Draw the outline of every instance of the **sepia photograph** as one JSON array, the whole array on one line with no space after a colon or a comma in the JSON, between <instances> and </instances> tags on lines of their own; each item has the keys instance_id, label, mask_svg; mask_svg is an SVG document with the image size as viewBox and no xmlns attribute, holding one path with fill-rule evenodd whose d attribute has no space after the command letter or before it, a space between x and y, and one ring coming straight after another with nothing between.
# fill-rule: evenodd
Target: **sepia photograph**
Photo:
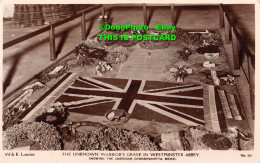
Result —
<instances>
[{"instance_id":1,"label":"sepia photograph","mask_svg":"<svg viewBox=\"0 0 260 163\"><path fill-rule=\"evenodd\" d=\"M255 147L255 14L255 4L211 3L113 3L103 3L97 4L90 1L80 4L71 1L71 4L24 4L20 3L2 4L3 11L2 26L3 30L2 109L2 152L7 156L12 155L11 151L27 151L18 156L34 156L33 151L65 151L64 155L89 155L95 160L105 160L97 151L118 151L117 153L109 153L113 160L154 160L159 156L161 161L174 159L176 152L193 152L188 155L195 157L200 154L195 151L254 151ZM164 155L153 156L139 153L126 154L119 151L166 152Z\"/></svg>"}]
</instances>

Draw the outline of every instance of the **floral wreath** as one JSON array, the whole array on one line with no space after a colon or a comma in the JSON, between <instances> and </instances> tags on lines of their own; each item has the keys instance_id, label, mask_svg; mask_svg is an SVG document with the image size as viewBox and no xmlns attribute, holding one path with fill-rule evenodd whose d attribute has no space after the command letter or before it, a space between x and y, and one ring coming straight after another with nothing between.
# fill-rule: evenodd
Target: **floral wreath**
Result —
<instances>
[{"instance_id":1,"label":"floral wreath","mask_svg":"<svg viewBox=\"0 0 260 163\"><path fill-rule=\"evenodd\" d=\"M67 115L65 116L63 116L63 114L59 112L50 113L46 112L44 113L38 117L36 118L36 122L44 122L55 126L63 124L66 121ZM50 116L55 117L55 119L53 120L48 121L47 118Z\"/></svg>"},{"instance_id":2,"label":"floral wreath","mask_svg":"<svg viewBox=\"0 0 260 163\"><path fill-rule=\"evenodd\" d=\"M3 149L6 150L10 150L14 148L20 143L27 139L39 142L42 150L61 150L61 138L62 138L60 134L55 127L46 123L42 122L25 122L27 123L22 123L14 125L14 126L7 129L7 130L3 132Z\"/></svg>"},{"instance_id":3,"label":"floral wreath","mask_svg":"<svg viewBox=\"0 0 260 163\"><path fill-rule=\"evenodd\" d=\"M64 106L65 105L59 102L56 102L43 113L40 116L36 117L35 121L38 122L44 122L55 126L63 124L66 120L69 114L67 111L67 108ZM47 118L51 117L54 119L49 119Z\"/></svg>"},{"instance_id":4,"label":"floral wreath","mask_svg":"<svg viewBox=\"0 0 260 163\"><path fill-rule=\"evenodd\" d=\"M141 48L153 50L156 49L164 49L169 47L170 45L170 43L166 40L145 40L141 42L140 45Z\"/></svg>"}]
</instances>

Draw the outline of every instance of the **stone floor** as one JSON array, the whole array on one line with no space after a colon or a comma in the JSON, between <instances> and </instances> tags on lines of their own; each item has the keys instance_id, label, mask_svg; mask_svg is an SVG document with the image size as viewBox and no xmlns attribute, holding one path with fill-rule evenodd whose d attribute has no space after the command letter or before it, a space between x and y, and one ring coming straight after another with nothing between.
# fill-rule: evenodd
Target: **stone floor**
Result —
<instances>
[{"instance_id":1,"label":"stone floor","mask_svg":"<svg viewBox=\"0 0 260 163\"><path fill-rule=\"evenodd\" d=\"M50 61L49 53L48 32L42 34L4 50L3 61L3 79L5 94L9 93L28 79L32 77L39 72L56 61ZM176 7L176 12L177 27L185 29L214 29L219 28L218 7L205 7ZM58 59L66 55L67 53L81 42L81 38L80 17L70 22L59 27L55 28L56 38L55 40L56 44L56 51ZM131 24L136 25L143 24L143 20L142 7L114 7L110 5L106 7L107 11L106 12L110 20L113 25L122 24ZM241 30L249 33L249 46L254 48L254 22L252 17L253 13L253 6L247 7L235 6L244 10L240 12L232 6L229 8L235 13L232 15L239 15L244 19L239 19L238 24ZM171 25L170 14L170 7L147 7L148 11L148 18L149 26L154 26L157 24ZM40 28L41 27L16 28L10 21L3 24L4 34L3 38L5 42L9 41ZM100 10L98 10L86 15L86 25L88 38L94 35L98 32L98 23L97 19L100 14ZM241 98L248 97L248 93L246 91L242 91ZM238 85L243 86L245 81L244 80L240 80ZM251 121L251 128L253 131L253 121ZM250 15L250 19L246 20L247 15ZM231 18L236 20L235 16Z\"/></svg>"}]
</instances>

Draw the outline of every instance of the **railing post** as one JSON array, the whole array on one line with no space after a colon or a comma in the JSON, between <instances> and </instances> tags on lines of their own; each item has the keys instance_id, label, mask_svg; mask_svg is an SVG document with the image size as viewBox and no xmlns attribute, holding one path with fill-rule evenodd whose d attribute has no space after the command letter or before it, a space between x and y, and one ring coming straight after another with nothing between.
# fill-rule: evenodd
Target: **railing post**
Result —
<instances>
[{"instance_id":1,"label":"railing post","mask_svg":"<svg viewBox=\"0 0 260 163\"><path fill-rule=\"evenodd\" d=\"M219 14L220 20L219 18L220 22L220 28L224 28L224 12L222 8L221 4L219 4Z\"/></svg>"},{"instance_id":2,"label":"railing post","mask_svg":"<svg viewBox=\"0 0 260 163\"><path fill-rule=\"evenodd\" d=\"M144 21L144 25L147 26L148 25L147 20L147 12L146 5L147 4L143 3L143 11Z\"/></svg>"},{"instance_id":3,"label":"railing post","mask_svg":"<svg viewBox=\"0 0 260 163\"><path fill-rule=\"evenodd\" d=\"M174 26L175 25L174 12L174 4L171 4L171 15L172 25Z\"/></svg>"},{"instance_id":4,"label":"railing post","mask_svg":"<svg viewBox=\"0 0 260 163\"><path fill-rule=\"evenodd\" d=\"M86 40L86 35L85 22L85 12L82 12L81 20L81 24L82 36L82 40Z\"/></svg>"},{"instance_id":5,"label":"railing post","mask_svg":"<svg viewBox=\"0 0 260 163\"><path fill-rule=\"evenodd\" d=\"M232 45L233 53L233 57L234 69L239 69L240 67L240 60L239 62L240 58L241 50L241 46L237 39L235 34L234 32L234 28L233 26L231 32L232 36L231 34L232 40Z\"/></svg>"},{"instance_id":6,"label":"railing post","mask_svg":"<svg viewBox=\"0 0 260 163\"><path fill-rule=\"evenodd\" d=\"M230 43L230 33L231 27L227 19L226 13L224 13L224 19L225 33L225 43L228 44Z\"/></svg>"},{"instance_id":7,"label":"railing post","mask_svg":"<svg viewBox=\"0 0 260 163\"><path fill-rule=\"evenodd\" d=\"M49 36L50 50L50 60L52 61L56 59L55 48L55 33L53 25L50 25Z\"/></svg>"},{"instance_id":8,"label":"railing post","mask_svg":"<svg viewBox=\"0 0 260 163\"><path fill-rule=\"evenodd\" d=\"M105 7L106 6L102 5L102 16L106 15L105 14Z\"/></svg>"}]
</instances>

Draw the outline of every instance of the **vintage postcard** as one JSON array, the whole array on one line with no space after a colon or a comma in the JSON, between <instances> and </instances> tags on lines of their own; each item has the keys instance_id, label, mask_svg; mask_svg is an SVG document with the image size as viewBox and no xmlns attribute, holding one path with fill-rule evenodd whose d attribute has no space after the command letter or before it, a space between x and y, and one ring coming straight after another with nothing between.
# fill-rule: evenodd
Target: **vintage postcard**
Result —
<instances>
[{"instance_id":1,"label":"vintage postcard","mask_svg":"<svg viewBox=\"0 0 260 163\"><path fill-rule=\"evenodd\" d=\"M1 78L3 83L2 91L1 130L1 162L5 163L22 161L33 162L58 162L143 161L216 162L222 161L251 162L259 162L259 133L256 126L258 118L256 88L256 54L260 50L256 45L258 33L259 1L218 1L214 2L200 1L110 1L93 1L11 1L1 1L2 15L1 24L3 41Z\"/></svg>"}]
</instances>

